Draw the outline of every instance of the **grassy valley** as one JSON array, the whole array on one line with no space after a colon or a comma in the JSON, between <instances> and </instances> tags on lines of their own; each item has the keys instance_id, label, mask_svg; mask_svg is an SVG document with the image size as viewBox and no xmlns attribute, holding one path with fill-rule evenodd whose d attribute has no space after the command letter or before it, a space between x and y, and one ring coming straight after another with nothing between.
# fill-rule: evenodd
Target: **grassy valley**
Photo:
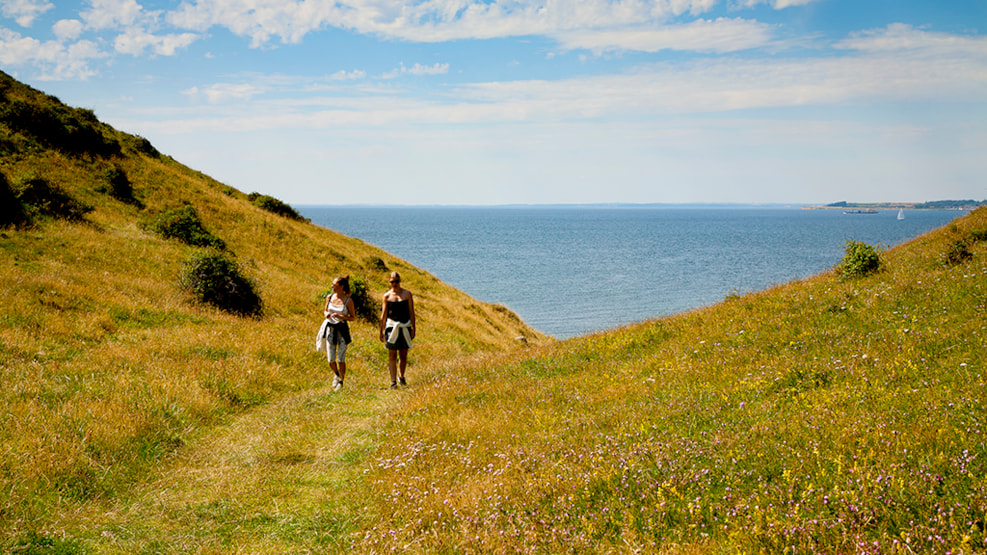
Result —
<instances>
[{"instance_id":1,"label":"grassy valley","mask_svg":"<svg viewBox=\"0 0 987 555\"><path fill-rule=\"evenodd\" d=\"M157 152L145 139L121 133L99 122L90 111L75 109L0 74L0 147L4 220L0 235L0 444L0 535L8 540L30 534L45 535L53 513L122 494L154 468L216 426L292 394L316 390L328 381L328 366L313 345L331 278L348 273L366 285L373 305L386 288L386 275L396 269L416 295L422 339L416 347L410 375L441 361L485 351L521 348L520 335L531 345L545 339L504 308L479 302L422 271L369 245L270 210L271 205L196 172ZM253 281L263 302L262 314L247 317L194 302L180 284L184 264L203 252L218 252L233 262ZM370 396L387 383L385 352L377 340L376 316L356 322L349 360L352 373L347 385ZM161 215L190 208L203 229L221 242L204 248L154 232Z\"/></svg>"},{"instance_id":2,"label":"grassy valley","mask_svg":"<svg viewBox=\"0 0 987 555\"><path fill-rule=\"evenodd\" d=\"M971 553L987 551L987 380L987 207L885 253L876 272L854 277L834 271L683 314L565 341L548 341L501 307L479 302L378 249L292 217L157 153L146 141L109 129L82 111L81 115L5 77L2 174L21 210L0 233L0 446L0 548L10 552L111 553ZM421 329L405 390L386 391L385 353L369 321L356 325L346 391L329 392L326 364L312 347L330 277L347 273L364 279L374 299L383 292L386 272L396 269L415 293ZM160 233L160 215L191 205L200 222L259 289L263 310L246 317L194 302L178 283L188 259L219 247L194 247ZM85 123L99 132L98 151L79 151L21 128L8 111L18 101L45 107L75 128ZM80 206L60 212L26 194L35 178L56 185ZM122 172L132 188L111 185Z\"/></svg>"}]
</instances>

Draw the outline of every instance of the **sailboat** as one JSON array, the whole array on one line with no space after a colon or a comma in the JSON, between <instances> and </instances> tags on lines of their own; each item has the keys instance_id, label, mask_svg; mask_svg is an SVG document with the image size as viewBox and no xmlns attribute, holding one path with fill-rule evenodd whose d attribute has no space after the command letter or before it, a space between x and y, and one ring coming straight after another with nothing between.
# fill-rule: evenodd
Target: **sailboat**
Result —
<instances>
[{"instance_id":1,"label":"sailboat","mask_svg":"<svg viewBox=\"0 0 987 555\"><path fill-rule=\"evenodd\" d=\"M904 220L905 218L904 214L903 209L899 209L899 211L897 215L897 220Z\"/></svg>"}]
</instances>

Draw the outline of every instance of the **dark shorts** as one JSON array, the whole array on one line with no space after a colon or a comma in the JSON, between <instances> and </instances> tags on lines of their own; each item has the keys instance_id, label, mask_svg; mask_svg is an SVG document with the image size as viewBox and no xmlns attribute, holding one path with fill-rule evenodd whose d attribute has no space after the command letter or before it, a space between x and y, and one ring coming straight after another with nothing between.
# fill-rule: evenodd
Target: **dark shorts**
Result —
<instances>
[{"instance_id":1,"label":"dark shorts","mask_svg":"<svg viewBox=\"0 0 987 555\"><path fill-rule=\"evenodd\" d=\"M403 331L398 334L397 339L395 343L386 342L385 345L388 350L400 350L409 349L409 346L406 340L404 332ZM385 338L391 337L389 336L393 328L388 326L385 330Z\"/></svg>"}]
</instances>

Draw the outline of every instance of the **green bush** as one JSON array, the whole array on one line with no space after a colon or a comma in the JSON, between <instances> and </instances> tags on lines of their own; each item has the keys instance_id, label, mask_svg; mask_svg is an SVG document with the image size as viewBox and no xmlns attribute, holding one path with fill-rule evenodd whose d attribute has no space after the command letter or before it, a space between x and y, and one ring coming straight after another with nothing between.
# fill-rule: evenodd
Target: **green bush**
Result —
<instances>
[{"instance_id":1,"label":"green bush","mask_svg":"<svg viewBox=\"0 0 987 555\"><path fill-rule=\"evenodd\" d=\"M93 208L74 199L58 186L50 183L45 179L32 174L18 180L13 189L21 204L27 211L29 217L35 215L43 215L75 221L82 220L86 213L91 212Z\"/></svg>"},{"instance_id":2,"label":"green bush","mask_svg":"<svg viewBox=\"0 0 987 555\"><path fill-rule=\"evenodd\" d=\"M880 257L877 247L860 241L852 240L847 240L845 247L845 254L842 260L836 268L841 280L858 278L866 276L876 272L880 269Z\"/></svg>"},{"instance_id":3,"label":"green bush","mask_svg":"<svg viewBox=\"0 0 987 555\"><path fill-rule=\"evenodd\" d=\"M149 140L141 136L127 136L124 141L125 146L129 150L146 155L150 157L157 158L161 156L159 151L155 148Z\"/></svg>"},{"instance_id":4,"label":"green bush","mask_svg":"<svg viewBox=\"0 0 987 555\"><path fill-rule=\"evenodd\" d=\"M943 262L947 265L957 265L971 259L973 255L969 250L969 242L965 239L955 239L950 245L947 250L942 256Z\"/></svg>"},{"instance_id":5,"label":"green bush","mask_svg":"<svg viewBox=\"0 0 987 555\"><path fill-rule=\"evenodd\" d=\"M374 256L370 256L365 259L366 267L372 270L380 271L384 272L388 271L388 267L383 259L379 257Z\"/></svg>"},{"instance_id":6,"label":"green bush","mask_svg":"<svg viewBox=\"0 0 987 555\"><path fill-rule=\"evenodd\" d=\"M367 284L361 277L351 277L350 281L351 295L353 299L357 316L362 318L370 322L376 322L379 318L381 309L370 294Z\"/></svg>"},{"instance_id":7,"label":"green bush","mask_svg":"<svg viewBox=\"0 0 987 555\"><path fill-rule=\"evenodd\" d=\"M126 173L118 165L113 165L106 172L104 177L106 184L102 187L99 190L122 202L140 207L144 205L134 197L133 189L130 181Z\"/></svg>"},{"instance_id":8,"label":"green bush","mask_svg":"<svg viewBox=\"0 0 987 555\"><path fill-rule=\"evenodd\" d=\"M273 197L255 192L248 194L248 200L255 206L262 209L290 219L306 222L310 220L303 217L293 208L289 205Z\"/></svg>"},{"instance_id":9,"label":"green bush","mask_svg":"<svg viewBox=\"0 0 987 555\"><path fill-rule=\"evenodd\" d=\"M189 293L198 302L211 305L227 312L243 316L261 317L263 310L263 303L252 280L245 276L236 262L220 253L211 251L197 253L188 259L183 267L179 283L181 288Z\"/></svg>"},{"instance_id":10,"label":"green bush","mask_svg":"<svg viewBox=\"0 0 987 555\"><path fill-rule=\"evenodd\" d=\"M0 173L0 228L11 226L17 226L29 221L25 212L20 199L16 196L4 174Z\"/></svg>"},{"instance_id":11,"label":"green bush","mask_svg":"<svg viewBox=\"0 0 987 555\"><path fill-rule=\"evenodd\" d=\"M167 239L176 239L191 246L208 247L224 251L225 245L223 240L206 230L193 207L186 205L178 208L166 210L158 215L147 227L153 232Z\"/></svg>"},{"instance_id":12,"label":"green bush","mask_svg":"<svg viewBox=\"0 0 987 555\"><path fill-rule=\"evenodd\" d=\"M370 294L366 281L360 277L350 276L349 280L350 290L350 295L353 301L357 317L373 323L377 322L379 318L381 309L379 305ZM323 300L333 293L331 287L326 289L319 294L319 298Z\"/></svg>"},{"instance_id":13,"label":"green bush","mask_svg":"<svg viewBox=\"0 0 987 555\"><path fill-rule=\"evenodd\" d=\"M92 110L79 109L68 107L52 96L45 96L35 101L10 100L0 105L0 122L6 124L10 130L35 141L42 146L59 150L67 154L74 155L86 154L103 157L118 155L121 151L120 144L114 139L107 139L99 130L100 124Z\"/></svg>"}]
</instances>

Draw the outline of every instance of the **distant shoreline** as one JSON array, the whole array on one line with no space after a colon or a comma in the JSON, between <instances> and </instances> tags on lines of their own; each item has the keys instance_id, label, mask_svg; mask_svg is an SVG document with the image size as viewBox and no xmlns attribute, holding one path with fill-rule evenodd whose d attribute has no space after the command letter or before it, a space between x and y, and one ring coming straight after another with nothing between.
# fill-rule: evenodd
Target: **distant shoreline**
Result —
<instances>
[{"instance_id":1,"label":"distant shoreline","mask_svg":"<svg viewBox=\"0 0 987 555\"><path fill-rule=\"evenodd\" d=\"M981 206L987 205L987 201L961 200L948 200L917 203L913 202L856 203L841 202L824 205L810 206L804 206L803 209L822 209L863 211L868 210L948 210L969 211Z\"/></svg>"},{"instance_id":2,"label":"distant shoreline","mask_svg":"<svg viewBox=\"0 0 987 555\"><path fill-rule=\"evenodd\" d=\"M437 209L616 209L650 209L655 208L676 209L788 209L883 210L971 210L980 206L987 205L987 201L958 201L863 203L837 203L822 205L812 205L801 203L568 203L524 204L520 203L506 204L378 204L356 203L351 204L297 203L291 206L303 208L344 208Z\"/></svg>"}]
</instances>

